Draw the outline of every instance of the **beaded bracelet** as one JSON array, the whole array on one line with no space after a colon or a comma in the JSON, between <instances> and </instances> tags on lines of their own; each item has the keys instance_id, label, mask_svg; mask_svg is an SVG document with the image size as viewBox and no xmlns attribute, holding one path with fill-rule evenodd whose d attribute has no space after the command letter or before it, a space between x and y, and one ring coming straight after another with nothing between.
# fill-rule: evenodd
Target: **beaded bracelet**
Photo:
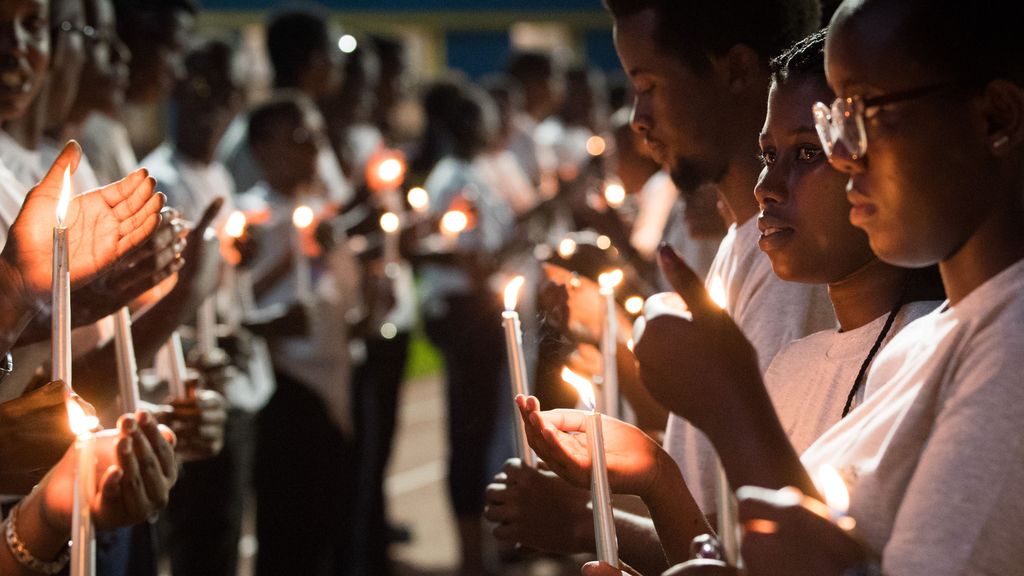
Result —
<instances>
[{"instance_id":1,"label":"beaded bracelet","mask_svg":"<svg viewBox=\"0 0 1024 576\"><path fill-rule=\"evenodd\" d=\"M8 517L5 533L6 542L13 556L21 565L34 571L49 575L58 574L70 560L70 547L66 547L58 558L49 562L41 561L32 554L17 533L16 523L20 504L17 504L12 508Z\"/></svg>"}]
</instances>

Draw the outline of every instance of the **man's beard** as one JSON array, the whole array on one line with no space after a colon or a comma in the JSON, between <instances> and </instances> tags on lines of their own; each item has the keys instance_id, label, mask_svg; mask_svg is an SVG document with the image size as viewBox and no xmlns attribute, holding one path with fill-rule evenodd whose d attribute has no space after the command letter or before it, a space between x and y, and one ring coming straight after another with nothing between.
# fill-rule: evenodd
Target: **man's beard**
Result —
<instances>
[{"instance_id":1,"label":"man's beard","mask_svg":"<svg viewBox=\"0 0 1024 576\"><path fill-rule=\"evenodd\" d=\"M702 184L716 184L724 175L725 169L713 174L704 166L686 158L677 156L669 168L672 181L683 196L697 190Z\"/></svg>"}]
</instances>

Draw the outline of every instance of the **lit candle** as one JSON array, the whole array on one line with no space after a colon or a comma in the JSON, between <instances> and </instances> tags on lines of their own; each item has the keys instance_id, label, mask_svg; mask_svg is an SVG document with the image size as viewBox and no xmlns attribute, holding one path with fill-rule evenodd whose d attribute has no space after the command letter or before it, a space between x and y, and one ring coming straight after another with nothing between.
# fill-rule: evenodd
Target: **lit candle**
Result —
<instances>
[{"instance_id":1,"label":"lit candle","mask_svg":"<svg viewBox=\"0 0 1024 576\"><path fill-rule=\"evenodd\" d=\"M211 296L204 301L197 310L196 327L196 344L198 348L199 357L204 359L209 358L212 352L216 347L217 318L216 313L216 301L215 296Z\"/></svg>"},{"instance_id":2,"label":"lit candle","mask_svg":"<svg viewBox=\"0 0 1024 576\"><path fill-rule=\"evenodd\" d=\"M117 358L118 379L122 413L133 413L137 408L139 400L138 375L136 359L131 330L131 316L128 307L122 307L114 314L115 330L115 347Z\"/></svg>"},{"instance_id":3,"label":"lit candle","mask_svg":"<svg viewBox=\"0 0 1024 576\"><path fill-rule=\"evenodd\" d=\"M622 184L615 182L607 184L604 189L604 197L607 204L613 208L618 208L622 206L626 198L626 192Z\"/></svg>"},{"instance_id":4,"label":"lit candle","mask_svg":"<svg viewBox=\"0 0 1024 576\"><path fill-rule=\"evenodd\" d=\"M407 194L407 200L413 211L419 214L423 214L429 210L429 194L423 187L412 187Z\"/></svg>"},{"instance_id":5,"label":"lit candle","mask_svg":"<svg viewBox=\"0 0 1024 576\"><path fill-rule=\"evenodd\" d=\"M615 296L615 288L623 281L623 272L619 268L608 272L600 274L598 278L599 292L605 302L605 315L602 333L601 346L603 365L602 390L603 402L603 409L610 417L619 418L619 399L617 365L617 318Z\"/></svg>"},{"instance_id":6,"label":"lit candle","mask_svg":"<svg viewBox=\"0 0 1024 576\"><path fill-rule=\"evenodd\" d=\"M51 362L52 378L63 381L67 392L72 391L71 357L70 300L70 282L67 231L65 220L71 197L70 167L66 167L64 175L63 183L56 211L56 224L53 230L52 278Z\"/></svg>"},{"instance_id":7,"label":"lit candle","mask_svg":"<svg viewBox=\"0 0 1024 576\"><path fill-rule=\"evenodd\" d=\"M607 475L601 418L601 413L595 409L596 399L591 382L564 367L561 374L564 381L574 386L578 391L581 401L589 410L586 415L586 431L591 462L591 487L595 537L598 559L613 566L618 566L618 555L617 540L611 503L611 495Z\"/></svg>"},{"instance_id":8,"label":"lit candle","mask_svg":"<svg viewBox=\"0 0 1024 576\"><path fill-rule=\"evenodd\" d=\"M849 492L846 483L840 473L833 467L829 465L821 465L812 476L812 480L824 499L828 512L828 517L838 525L847 530L852 530L856 523L854 519L848 515L850 499Z\"/></svg>"},{"instance_id":9,"label":"lit candle","mask_svg":"<svg viewBox=\"0 0 1024 576\"><path fill-rule=\"evenodd\" d=\"M401 210L402 212L401 199L398 190L404 180L406 166L399 151L392 150L384 150L378 156L376 163L371 169L372 178L368 178L368 184L372 190L380 195L381 204L386 211L380 218L380 226L384 234L384 269L386 277L394 279L399 275L400 246Z\"/></svg>"},{"instance_id":10,"label":"lit candle","mask_svg":"<svg viewBox=\"0 0 1024 576\"><path fill-rule=\"evenodd\" d=\"M303 240L307 230L313 223L315 215L311 207L304 205L298 205L293 212L292 219L295 230L294 242L293 246L295 259L296 291L297 296L300 301L309 301L312 297L312 273L310 263L303 249Z\"/></svg>"},{"instance_id":11,"label":"lit candle","mask_svg":"<svg viewBox=\"0 0 1024 576\"><path fill-rule=\"evenodd\" d=\"M226 268L226 282L232 289L232 293L237 299L242 319L247 318L253 308L255 300L250 272L245 269L239 269L237 263ZM226 221L224 227L225 234L236 241L245 235L247 226L247 219L243 211L233 211Z\"/></svg>"},{"instance_id":12,"label":"lit candle","mask_svg":"<svg viewBox=\"0 0 1024 576\"><path fill-rule=\"evenodd\" d=\"M459 210L450 210L443 215L441 221L441 229L442 235L449 239L453 239L467 229L469 221L467 214Z\"/></svg>"},{"instance_id":13,"label":"lit candle","mask_svg":"<svg viewBox=\"0 0 1024 576\"><path fill-rule=\"evenodd\" d=\"M398 268L400 256L399 245L399 230L401 226L401 219L399 215L394 212L388 211L381 215L379 222L381 228L384 233L384 266L385 274L390 278L395 278L398 274Z\"/></svg>"},{"instance_id":14,"label":"lit candle","mask_svg":"<svg viewBox=\"0 0 1024 576\"><path fill-rule=\"evenodd\" d=\"M508 362L513 391L514 395L529 395L526 360L522 350L522 333L520 319L516 310L517 296L525 281L524 276L516 276L506 286L504 293L504 300L505 310L502 314L502 323L505 333ZM520 458L525 465L536 468L536 456L530 448L527 440L524 422L517 414L514 418L517 432L517 446Z\"/></svg>"},{"instance_id":15,"label":"lit candle","mask_svg":"<svg viewBox=\"0 0 1024 576\"><path fill-rule=\"evenodd\" d=\"M742 566L742 560L740 556L741 536L741 528L738 517L738 508L737 501L720 460L716 456L716 498L718 521L718 536L722 548L723 558L729 565ZM711 278L708 285L708 293L711 300L723 310L727 308L728 298L721 278L716 275Z\"/></svg>"},{"instance_id":16,"label":"lit candle","mask_svg":"<svg viewBox=\"0 0 1024 576\"><path fill-rule=\"evenodd\" d=\"M76 463L74 480L73 497L70 572L70 576L90 576L95 573L95 536L91 519L90 501L95 491L95 469L96 465L94 432L98 427L98 419L93 415L88 415L77 396L70 396L66 401L70 427L76 437L75 446Z\"/></svg>"},{"instance_id":17,"label":"lit candle","mask_svg":"<svg viewBox=\"0 0 1024 576\"><path fill-rule=\"evenodd\" d=\"M169 368L169 391L171 396L175 399L181 400L187 398L186 380L188 375L180 334L175 330L163 347L163 353Z\"/></svg>"}]
</instances>

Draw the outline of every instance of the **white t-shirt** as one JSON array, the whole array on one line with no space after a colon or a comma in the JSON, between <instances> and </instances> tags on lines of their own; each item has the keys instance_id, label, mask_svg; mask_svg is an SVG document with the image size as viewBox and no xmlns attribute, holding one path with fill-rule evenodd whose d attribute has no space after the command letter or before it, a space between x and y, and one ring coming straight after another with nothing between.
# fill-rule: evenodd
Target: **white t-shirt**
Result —
<instances>
[{"instance_id":1,"label":"white t-shirt","mask_svg":"<svg viewBox=\"0 0 1024 576\"><path fill-rule=\"evenodd\" d=\"M787 282L778 278L772 270L770 260L758 247L759 231L754 217L739 226L733 225L722 242L705 283L711 289L719 281L727 298L726 309L757 352L762 373L766 370L772 359L780 349L792 341L821 330L835 328L836 320L825 286ZM666 434L665 449L679 465L688 486L697 503L707 513L715 509L715 453L706 436L679 416L670 413Z\"/></svg>"},{"instance_id":2,"label":"white t-shirt","mask_svg":"<svg viewBox=\"0 0 1024 576\"><path fill-rule=\"evenodd\" d=\"M841 419L847 398L862 365L888 319L888 313L860 327L846 332L834 330L821 331L791 343L776 355L764 376L764 383L786 433L798 455L808 448L818 437ZM896 334L911 322L927 314L940 305L940 301L921 301L905 304L897 314L878 352L889 343ZM853 403L854 407L863 401L865 387L863 380ZM879 357L877 352L871 364Z\"/></svg>"},{"instance_id":3,"label":"white t-shirt","mask_svg":"<svg viewBox=\"0 0 1024 576\"><path fill-rule=\"evenodd\" d=\"M1020 492L1024 482L1024 364L1024 259L996 275L951 308L945 306L916 321L899 333L878 357L867 378L866 402L827 432L802 455L803 463L812 474L821 464L833 465L845 479L851 492L850 515L856 519L858 533L882 558L883 572L890 576L982 574L1018 575L1024 567L1024 498Z\"/></svg>"}]
</instances>

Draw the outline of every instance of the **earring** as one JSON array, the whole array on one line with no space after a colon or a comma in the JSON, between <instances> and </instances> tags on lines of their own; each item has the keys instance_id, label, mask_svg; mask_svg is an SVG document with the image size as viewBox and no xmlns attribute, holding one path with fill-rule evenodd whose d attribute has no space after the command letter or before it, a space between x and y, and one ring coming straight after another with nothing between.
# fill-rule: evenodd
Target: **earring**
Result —
<instances>
[{"instance_id":1,"label":"earring","mask_svg":"<svg viewBox=\"0 0 1024 576\"><path fill-rule=\"evenodd\" d=\"M1003 135L996 139L992 142L992 146L993 150L999 150L1003 148L1008 144L1010 140L1007 135Z\"/></svg>"}]
</instances>

